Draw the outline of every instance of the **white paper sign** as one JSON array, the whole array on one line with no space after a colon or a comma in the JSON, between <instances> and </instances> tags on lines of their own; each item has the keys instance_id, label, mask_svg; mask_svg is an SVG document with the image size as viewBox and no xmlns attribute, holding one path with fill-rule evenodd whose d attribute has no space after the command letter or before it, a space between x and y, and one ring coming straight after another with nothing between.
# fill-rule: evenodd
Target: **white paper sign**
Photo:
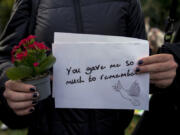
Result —
<instances>
[{"instance_id":1,"label":"white paper sign","mask_svg":"<svg viewBox=\"0 0 180 135\"><path fill-rule=\"evenodd\" d=\"M110 36L90 35L80 34L60 33L56 33L54 42L53 47L53 55L57 58L56 62L54 66L53 83L53 94L55 98L55 104L56 108L83 108L114 109L139 109L148 110L149 102L149 74L145 74L139 75L135 74L134 70L137 65L137 61L141 58L149 55L149 46L147 41L137 39L121 37Z\"/></svg>"}]
</instances>

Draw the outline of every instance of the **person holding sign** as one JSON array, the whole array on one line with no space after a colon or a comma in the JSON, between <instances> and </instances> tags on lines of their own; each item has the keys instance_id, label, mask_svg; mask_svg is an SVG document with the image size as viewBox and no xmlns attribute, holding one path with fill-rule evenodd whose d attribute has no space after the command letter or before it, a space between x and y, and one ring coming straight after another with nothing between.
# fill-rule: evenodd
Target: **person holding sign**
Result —
<instances>
[{"instance_id":1,"label":"person holding sign","mask_svg":"<svg viewBox=\"0 0 180 135\"><path fill-rule=\"evenodd\" d=\"M36 104L33 99L38 97L39 95L36 91L35 86L9 80L5 76L4 71L11 66L10 57L11 48L29 34L35 34L39 41L43 41L50 48L53 41L54 32L64 32L93 34L112 35L138 38L145 39L145 32L144 23L139 0L130 0L126 1L122 0L117 1L107 0L92 0L88 1L84 0L45 0L41 1L35 0L16 0L12 16L0 40L0 62L1 76L0 80L1 92L0 96L4 106L6 106L7 110L6 116L11 120L7 126L17 128L29 127L29 135L98 135L124 135L124 131L130 122L133 116L133 111L127 110L103 110L93 109L89 110L73 109L56 109L54 106L54 101L52 97L50 97ZM135 68L137 73L151 73L151 82L160 87L168 87L172 83L176 73L176 69L177 65L172 55L168 54L161 54L143 58L139 62L139 67Z\"/></svg>"}]
</instances>

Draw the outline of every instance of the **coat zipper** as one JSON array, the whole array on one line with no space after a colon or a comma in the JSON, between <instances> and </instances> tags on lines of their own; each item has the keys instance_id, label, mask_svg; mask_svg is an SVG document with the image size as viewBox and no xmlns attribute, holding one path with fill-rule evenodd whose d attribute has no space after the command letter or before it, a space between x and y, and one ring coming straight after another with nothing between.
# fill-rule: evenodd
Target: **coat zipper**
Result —
<instances>
[{"instance_id":1,"label":"coat zipper","mask_svg":"<svg viewBox=\"0 0 180 135\"><path fill-rule=\"evenodd\" d=\"M77 33L83 33L84 32L83 28L82 15L81 11L80 0L73 0L74 6L75 16L77 29Z\"/></svg>"}]
</instances>

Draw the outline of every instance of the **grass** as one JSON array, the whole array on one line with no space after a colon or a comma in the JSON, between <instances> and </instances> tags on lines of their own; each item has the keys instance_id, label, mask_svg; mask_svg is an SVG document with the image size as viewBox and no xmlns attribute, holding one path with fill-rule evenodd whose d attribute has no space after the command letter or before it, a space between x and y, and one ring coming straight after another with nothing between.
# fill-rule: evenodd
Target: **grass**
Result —
<instances>
[{"instance_id":1,"label":"grass","mask_svg":"<svg viewBox=\"0 0 180 135\"><path fill-rule=\"evenodd\" d=\"M27 129L21 130L12 130L10 129L3 131L0 129L0 135L27 135ZM131 135L132 132L138 121L140 117L140 116L135 115L133 118L133 119L130 124L128 128L126 129L125 134L126 135ZM0 127L2 123L0 121Z\"/></svg>"},{"instance_id":2,"label":"grass","mask_svg":"<svg viewBox=\"0 0 180 135\"><path fill-rule=\"evenodd\" d=\"M19 130L14 130L8 129L4 131L3 132L0 128L0 135L27 135L27 129ZM2 125L1 121L0 123L0 127Z\"/></svg>"},{"instance_id":3,"label":"grass","mask_svg":"<svg viewBox=\"0 0 180 135\"><path fill-rule=\"evenodd\" d=\"M125 135L131 135L131 134L133 131L136 125L140 118L140 116L136 115L135 115L132 120L129 126L128 127L125 131Z\"/></svg>"}]
</instances>

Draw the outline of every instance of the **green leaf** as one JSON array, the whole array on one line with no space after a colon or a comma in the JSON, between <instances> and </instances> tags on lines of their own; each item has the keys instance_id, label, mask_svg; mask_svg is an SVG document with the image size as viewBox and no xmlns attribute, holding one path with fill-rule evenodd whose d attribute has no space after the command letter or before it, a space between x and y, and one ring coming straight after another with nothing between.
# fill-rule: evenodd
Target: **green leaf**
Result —
<instances>
[{"instance_id":1,"label":"green leaf","mask_svg":"<svg viewBox=\"0 0 180 135\"><path fill-rule=\"evenodd\" d=\"M14 67L7 69L6 74L9 79L14 80L19 80L29 77L31 77L31 75L33 72L33 70L29 67L22 65L21 66L15 67Z\"/></svg>"},{"instance_id":2,"label":"green leaf","mask_svg":"<svg viewBox=\"0 0 180 135\"><path fill-rule=\"evenodd\" d=\"M36 68L36 72L38 73L42 73L46 71L52 67L56 60L56 58L52 55L50 55L44 59L40 64L39 67Z\"/></svg>"},{"instance_id":3,"label":"green leaf","mask_svg":"<svg viewBox=\"0 0 180 135\"><path fill-rule=\"evenodd\" d=\"M44 52L43 51L39 57L39 61L38 62L40 63L44 61L47 57L46 53Z\"/></svg>"}]
</instances>

